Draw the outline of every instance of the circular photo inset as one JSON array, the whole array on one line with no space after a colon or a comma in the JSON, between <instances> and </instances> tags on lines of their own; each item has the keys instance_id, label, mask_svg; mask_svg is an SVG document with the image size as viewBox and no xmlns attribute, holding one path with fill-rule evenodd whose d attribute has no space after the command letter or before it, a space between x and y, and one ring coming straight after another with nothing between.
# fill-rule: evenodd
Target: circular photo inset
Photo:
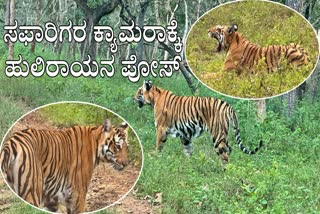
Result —
<instances>
[{"instance_id":1,"label":"circular photo inset","mask_svg":"<svg viewBox=\"0 0 320 214\"><path fill-rule=\"evenodd\" d=\"M46 211L64 213L79 213L99 210L108 207L124 197L133 188L139 177L142 169L143 159L142 147L138 138L134 131L127 122L114 113L101 107L87 103L69 102L63 102L43 106L28 113L18 120L8 131L2 142L0 157L0 164L3 177L11 190L28 204Z\"/></svg>"},{"instance_id":2,"label":"circular photo inset","mask_svg":"<svg viewBox=\"0 0 320 214\"><path fill-rule=\"evenodd\" d=\"M279 95L289 91L300 85L312 72L317 64L319 48L318 42L315 31L305 18L293 10L283 5L266 1L238 1L222 5L213 9L205 14L194 24L189 33L186 44L186 53L188 64L197 78L213 90L233 97L254 99L257 98L264 98Z\"/></svg>"}]
</instances>

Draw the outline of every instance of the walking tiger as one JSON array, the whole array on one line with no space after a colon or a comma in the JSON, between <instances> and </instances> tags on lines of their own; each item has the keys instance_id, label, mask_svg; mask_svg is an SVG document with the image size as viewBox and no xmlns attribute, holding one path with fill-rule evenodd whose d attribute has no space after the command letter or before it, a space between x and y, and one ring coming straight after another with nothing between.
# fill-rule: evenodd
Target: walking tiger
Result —
<instances>
[{"instance_id":1,"label":"walking tiger","mask_svg":"<svg viewBox=\"0 0 320 214\"><path fill-rule=\"evenodd\" d=\"M187 156L192 155L192 138L197 137L204 131L209 131L212 137L215 150L220 159L225 163L229 161L229 155L231 152L231 147L227 140L230 122L232 123L235 133L236 140L239 147L244 153L251 155L256 153L262 145L262 140L254 150L249 150L242 144L240 136L240 131L238 126L238 122L236 114L232 107L224 101L218 99L206 97L184 96L176 96L170 91L154 86L151 81L144 81L143 85L138 89L134 97L134 100L140 108L147 104L152 106L154 110L154 115L156 127L156 149L161 150L169 135L176 137L180 137L181 142L184 147L184 151Z\"/></svg>"}]
</instances>

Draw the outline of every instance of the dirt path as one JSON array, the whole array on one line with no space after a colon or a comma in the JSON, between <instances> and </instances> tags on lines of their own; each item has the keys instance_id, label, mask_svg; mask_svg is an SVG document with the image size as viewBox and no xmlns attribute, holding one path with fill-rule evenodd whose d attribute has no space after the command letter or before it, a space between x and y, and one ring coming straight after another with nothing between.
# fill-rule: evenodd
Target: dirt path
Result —
<instances>
[{"instance_id":1,"label":"dirt path","mask_svg":"<svg viewBox=\"0 0 320 214\"><path fill-rule=\"evenodd\" d=\"M0 213L1 213L6 210L10 208L11 204L14 203L14 195L9 189L6 185L6 184L2 178L1 176L0 181Z\"/></svg>"},{"instance_id":2,"label":"dirt path","mask_svg":"<svg viewBox=\"0 0 320 214\"><path fill-rule=\"evenodd\" d=\"M117 213L124 214L129 214L127 213L134 214L160 214L161 212L161 205L152 205L152 203L147 199L139 199L133 195L135 194L131 192L126 198L121 201L111 208L109 208Z\"/></svg>"},{"instance_id":3,"label":"dirt path","mask_svg":"<svg viewBox=\"0 0 320 214\"><path fill-rule=\"evenodd\" d=\"M113 169L110 165L104 164L100 164L95 170L94 174L93 174L91 182L87 196L87 211L97 210L103 208L112 204L119 200L122 197L132 188L135 182L139 175L140 170L136 167L128 166L122 171L117 171Z\"/></svg>"},{"instance_id":4,"label":"dirt path","mask_svg":"<svg viewBox=\"0 0 320 214\"><path fill-rule=\"evenodd\" d=\"M140 169L129 164L123 171L116 171L108 164L101 163L95 170L92 179L87 196L86 206L86 210L89 211L100 209L112 204L125 195L131 189L139 175ZM146 200L137 199L133 194L129 194L126 198L110 209L114 210L118 213L160 213ZM52 125L44 120L35 113L31 113L17 123L9 133L8 136L12 135L13 132L27 128L44 129L57 129ZM2 179L0 179L0 212L5 209L9 208L14 199L13 200L14 195L6 186Z\"/></svg>"}]
</instances>

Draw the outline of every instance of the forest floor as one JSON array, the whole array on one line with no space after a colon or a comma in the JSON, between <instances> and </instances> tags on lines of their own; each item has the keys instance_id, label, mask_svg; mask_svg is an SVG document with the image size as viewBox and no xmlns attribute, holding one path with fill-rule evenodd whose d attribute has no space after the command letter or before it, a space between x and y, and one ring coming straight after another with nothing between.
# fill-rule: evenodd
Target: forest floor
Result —
<instances>
[{"instance_id":1,"label":"forest floor","mask_svg":"<svg viewBox=\"0 0 320 214\"><path fill-rule=\"evenodd\" d=\"M124 170L118 171L114 170L110 164L105 164L101 163L95 168L87 195L86 206L86 211L92 211L104 208L113 204L115 205L109 209L117 213L160 213L160 206L153 207L151 202L146 199L148 198L142 199L137 198L134 193L129 193L127 197L120 201L117 201L128 193L134 185L139 175L140 169L129 164ZM11 136L14 132L28 128L43 129L58 129L35 113L31 113L19 121L9 132L8 136ZM8 209L16 203L22 203L15 199L14 195L6 185L1 176L0 181L0 213Z\"/></svg>"},{"instance_id":2,"label":"forest floor","mask_svg":"<svg viewBox=\"0 0 320 214\"><path fill-rule=\"evenodd\" d=\"M2 178L1 176L0 181L0 213L1 213L5 210L9 209L13 202L14 204L14 194L10 191L6 185L6 184Z\"/></svg>"}]
</instances>

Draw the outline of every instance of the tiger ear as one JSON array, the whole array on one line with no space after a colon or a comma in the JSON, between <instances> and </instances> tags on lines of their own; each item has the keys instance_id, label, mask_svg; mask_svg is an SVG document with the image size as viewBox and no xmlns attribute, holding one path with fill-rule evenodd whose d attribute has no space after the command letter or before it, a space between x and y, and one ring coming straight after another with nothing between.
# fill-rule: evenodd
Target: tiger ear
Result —
<instances>
[{"instance_id":1,"label":"tiger ear","mask_svg":"<svg viewBox=\"0 0 320 214\"><path fill-rule=\"evenodd\" d=\"M103 130L104 132L108 132L111 131L112 127L111 122L109 119L106 119L103 124Z\"/></svg>"},{"instance_id":2,"label":"tiger ear","mask_svg":"<svg viewBox=\"0 0 320 214\"><path fill-rule=\"evenodd\" d=\"M238 30L238 25L237 24L233 24L233 28L235 32L236 31Z\"/></svg>"},{"instance_id":3,"label":"tiger ear","mask_svg":"<svg viewBox=\"0 0 320 214\"><path fill-rule=\"evenodd\" d=\"M232 33L237 31L238 29L238 25L236 24L231 25L228 29L228 33Z\"/></svg>"},{"instance_id":4,"label":"tiger ear","mask_svg":"<svg viewBox=\"0 0 320 214\"><path fill-rule=\"evenodd\" d=\"M120 126L120 128L124 129L126 132L127 127L128 129L128 124L125 122L123 122Z\"/></svg>"},{"instance_id":5,"label":"tiger ear","mask_svg":"<svg viewBox=\"0 0 320 214\"><path fill-rule=\"evenodd\" d=\"M152 87L152 81L148 80L145 80L144 82L144 86L148 92Z\"/></svg>"}]
</instances>

